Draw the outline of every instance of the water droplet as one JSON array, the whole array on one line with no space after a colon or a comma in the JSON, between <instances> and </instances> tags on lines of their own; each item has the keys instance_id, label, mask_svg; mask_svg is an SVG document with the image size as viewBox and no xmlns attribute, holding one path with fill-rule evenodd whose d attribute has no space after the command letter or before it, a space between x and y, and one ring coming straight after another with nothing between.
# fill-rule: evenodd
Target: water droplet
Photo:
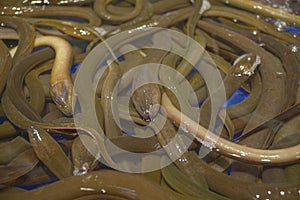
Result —
<instances>
[{"instance_id":1,"label":"water droplet","mask_svg":"<svg viewBox=\"0 0 300 200\"><path fill-rule=\"evenodd\" d=\"M181 124L180 128L186 133L188 133L189 132L187 128L188 126L189 125L185 122Z\"/></svg>"},{"instance_id":2,"label":"water droplet","mask_svg":"<svg viewBox=\"0 0 300 200\"><path fill-rule=\"evenodd\" d=\"M80 190L83 191L95 191L95 189L93 188L89 188L81 187Z\"/></svg>"},{"instance_id":3,"label":"water droplet","mask_svg":"<svg viewBox=\"0 0 300 200\"><path fill-rule=\"evenodd\" d=\"M188 161L184 156L183 158L179 158L179 162L184 163L186 163Z\"/></svg>"},{"instance_id":4,"label":"water droplet","mask_svg":"<svg viewBox=\"0 0 300 200\"><path fill-rule=\"evenodd\" d=\"M279 76L281 76L285 73L281 72L277 71L279 72L277 72L275 73Z\"/></svg>"},{"instance_id":5,"label":"water droplet","mask_svg":"<svg viewBox=\"0 0 300 200\"><path fill-rule=\"evenodd\" d=\"M293 45L291 48L291 51L295 53L299 51L298 50L297 46Z\"/></svg>"},{"instance_id":6,"label":"water droplet","mask_svg":"<svg viewBox=\"0 0 300 200\"><path fill-rule=\"evenodd\" d=\"M99 190L102 192L100 193L106 193L106 190L104 189Z\"/></svg>"},{"instance_id":7,"label":"water droplet","mask_svg":"<svg viewBox=\"0 0 300 200\"><path fill-rule=\"evenodd\" d=\"M279 20L276 20L274 23L275 27L276 25L276 30L280 32L282 32L287 25L287 23L283 21Z\"/></svg>"}]
</instances>

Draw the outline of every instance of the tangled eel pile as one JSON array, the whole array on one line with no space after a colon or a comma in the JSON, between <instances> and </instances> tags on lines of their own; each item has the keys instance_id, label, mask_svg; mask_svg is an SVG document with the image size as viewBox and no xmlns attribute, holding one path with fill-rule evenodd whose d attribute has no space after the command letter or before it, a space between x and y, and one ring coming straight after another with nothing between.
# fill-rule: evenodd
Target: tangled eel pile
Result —
<instances>
[{"instance_id":1,"label":"tangled eel pile","mask_svg":"<svg viewBox=\"0 0 300 200\"><path fill-rule=\"evenodd\" d=\"M299 68L300 64L299 35L285 31L276 24L300 27L300 18L297 14L300 4L292 1L296 10L288 11L252 0L160 0L66 0L29 1L14 0L0 2L0 93L1 97L0 112L0 199L12 200L17 199L72 199L81 200L104 199L214 199L300 199L300 105ZM93 99L97 121L103 132L90 128L89 123L79 127L75 119L82 112L86 113L85 96L73 89L77 76L86 65L80 65L101 43L109 49L99 56L106 60L105 69L99 65L90 80L97 79ZM151 83L139 86L133 93L128 94L127 89L136 83L128 79L118 82L124 74L138 66L157 62L181 74L188 82L196 99L175 92L180 83L174 81L174 87ZM151 42L142 38L154 32L156 27L169 29L190 37L186 42L173 38L175 46L163 49L147 48L148 42L159 43L161 39L153 37ZM207 80L195 67L203 57L203 53L188 47L191 40L195 41L212 60L201 68L214 66L215 73L221 75L221 82L215 81L215 91L208 87ZM120 88L120 97L130 95L129 104L119 104L119 116L122 123L132 122L146 128L136 128L128 135L114 119L113 105L113 91L116 85ZM118 162L123 157L108 146L108 141L131 153L145 153L138 163L125 158ZM225 107L217 95L223 90L226 101L238 90L248 97L242 101ZM163 81L175 77L162 72L164 68L158 68L140 75L142 80L154 75ZM123 41L115 41L116 48L105 43L108 39L125 32L133 35ZM185 98L184 102L192 109L197 111L199 122L195 121L176 97ZM147 126L164 115L166 119L157 133ZM172 47L181 49L194 63L170 51ZM130 173L125 170L118 170L120 165L126 168L137 167L140 173ZM174 137L186 137L192 139L187 147ZM146 154L162 148L166 155ZM213 109L217 110L216 121L212 129L210 122L214 115ZM154 163L162 164L161 168L149 170ZM199 156L204 148L208 151L206 156ZM128 44L137 39L140 46ZM109 55L116 59L110 62L106 59ZM123 51L128 52L120 57L116 56ZM210 82L214 80L214 74L210 74ZM102 77L97 75L102 69ZM222 106L212 108L217 103Z\"/></svg>"}]
</instances>

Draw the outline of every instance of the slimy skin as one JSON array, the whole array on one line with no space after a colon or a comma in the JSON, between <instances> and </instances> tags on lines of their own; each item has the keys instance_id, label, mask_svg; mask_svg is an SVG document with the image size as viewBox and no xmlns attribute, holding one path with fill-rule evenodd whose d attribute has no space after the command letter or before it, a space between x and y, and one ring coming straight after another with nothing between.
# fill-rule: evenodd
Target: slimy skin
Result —
<instances>
[{"instance_id":1,"label":"slimy skin","mask_svg":"<svg viewBox=\"0 0 300 200\"><path fill-rule=\"evenodd\" d=\"M299 162L300 158L300 145L278 150L267 150L257 149L237 144L218 137L183 114L174 107L169 99L164 92L162 99L162 104L166 111L169 118L173 120L178 124L184 123L187 127L188 133L192 135L201 143L204 139L212 146L207 146L220 153L233 158L239 160L254 164L275 165L280 165Z\"/></svg>"},{"instance_id":2,"label":"slimy skin","mask_svg":"<svg viewBox=\"0 0 300 200\"><path fill-rule=\"evenodd\" d=\"M73 91L73 84L70 75L70 69L73 59L72 50L72 46L65 40L58 37L52 36L42 36L36 38L35 43L35 47L44 46L51 46L54 50L56 55L51 74L50 87L51 85L50 92L51 96L54 102L63 113L68 116L72 115Z\"/></svg>"},{"instance_id":3,"label":"slimy skin","mask_svg":"<svg viewBox=\"0 0 300 200\"><path fill-rule=\"evenodd\" d=\"M70 160L65 154L59 145L54 139L51 135L41 128L35 127L33 126L28 128L28 135L29 139L38 158L60 179L74 175L73 174L73 164Z\"/></svg>"},{"instance_id":4,"label":"slimy skin","mask_svg":"<svg viewBox=\"0 0 300 200\"><path fill-rule=\"evenodd\" d=\"M17 33L19 38L18 41L18 47L13 57L13 63L15 64L19 62L23 57L31 53L32 50L34 46L34 42L36 35L36 33L33 27L23 19L22 19L18 17L0 16L0 18L1 26L13 28Z\"/></svg>"},{"instance_id":5,"label":"slimy skin","mask_svg":"<svg viewBox=\"0 0 300 200\"><path fill-rule=\"evenodd\" d=\"M136 0L134 9L130 12L122 15L112 14L109 12L108 12L106 8L108 4L112 2L112 0L96 0L94 4L94 9L97 14L104 20L106 20L113 23L118 23L127 21L132 19L139 15L142 11L144 6L144 0Z\"/></svg>"},{"instance_id":6,"label":"slimy skin","mask_svg":"<svg viewBox=\"0 0 300 200\"><path fill-rule=\"evenodd\" d=\"M291 14L286 11L282 10L277 9L279 8L274 8L270 6L251 0L247 0L243 1L239 0L218 0L218 1L240 8L256 13L261 14L261 15L270 17L283 20L284 21L289 22L296 25L298 27L300 27L300 17L294 14Z\"/></svg>"},{"instance_id":7,"label":"slimy skin","mask_svg":"<svg viewBox=\"0 0 300 200\"><path fill-rule=\"evenodd\" d=\"M91 26L97 26L101 25L101 20L91 8L80 7L70 6L39 6L31 7L21 6L17 7L13 6L4 6L0 8L0 12L4 15L11 16L34 17L46 17L69 16L78 17L84 19L86 19ZM14 12L17 8L18 12Z\"/></svg>"},{"instance_id":8,"label":"slimy skin","mask_svg":"<svg viewBox=\"0 0 300 200\"><path fill-rule=\"evenodd\" d=\"M79 198L88 195L99 195L104 194L116 196L118 198L122 197L126 199L135 200L141 199L146 200L160 199L169 200L176 200L176 198L170 193L162 189L159 185L148 180L139 175L123 173L115 171L105 170L101 170L99 171L94 171L81 176L73 176L37 189L25 192L0 192L0 198L8 200L16 200L21 198L25 199L38 200L42 199L45 200L69 200Z\"/></svg>"}]
</instances>

